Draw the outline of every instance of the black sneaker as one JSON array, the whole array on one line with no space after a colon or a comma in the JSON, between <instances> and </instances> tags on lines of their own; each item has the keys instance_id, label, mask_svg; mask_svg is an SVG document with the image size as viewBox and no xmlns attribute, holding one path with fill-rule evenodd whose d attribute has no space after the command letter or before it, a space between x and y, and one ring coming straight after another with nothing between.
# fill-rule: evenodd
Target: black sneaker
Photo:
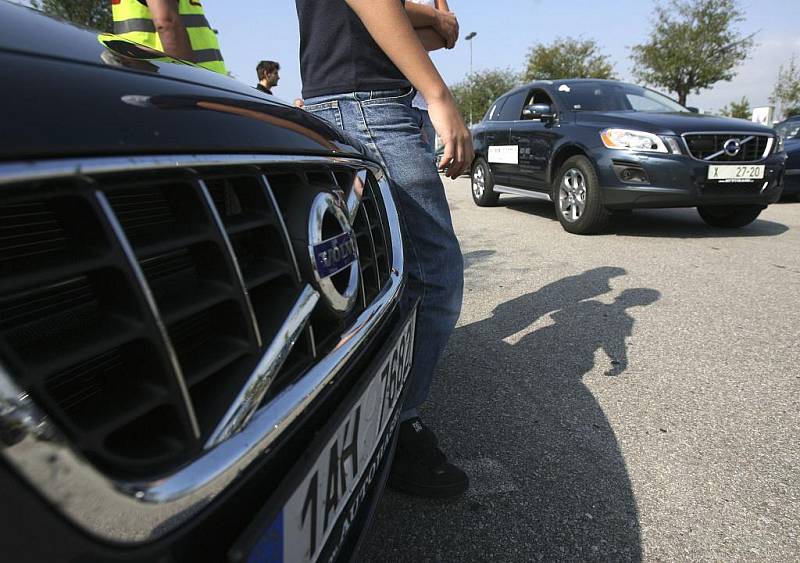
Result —
<instances>
[{"instance_id":1,"label":"black sneaker","mask_svg":"<svg viewBox=\"0 0 800 563\"><path fill-rule=\"evenodd\" d=\"M469 485L469 480L465 472L447 461L446 457L438 447L438 442L434 434L422 422L417 416L400 424L396 453L388 479L388 485L391 489L419 496L441 498L458 496L465 492Z\"/></svg>"}]
</instances>

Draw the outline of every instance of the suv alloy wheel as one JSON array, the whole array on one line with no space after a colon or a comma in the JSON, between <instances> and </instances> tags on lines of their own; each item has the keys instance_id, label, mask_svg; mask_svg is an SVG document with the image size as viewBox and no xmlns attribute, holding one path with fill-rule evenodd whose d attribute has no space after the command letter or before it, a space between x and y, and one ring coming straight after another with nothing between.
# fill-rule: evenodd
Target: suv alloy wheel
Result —
<instances>
[{"instance_id":1,"label":"suv alloy wheel","mask_svg":"<svg viewBox=\"0 0 800 563\"><path fill-rule=\"evenodd\" d=\"M553 191L556 214L561 224L566 231L577 234L594 234L599 232L606 226L609 214L603 205L599 187L599 183L595 169L587 157L578 154L566 160L559 171Z\"/></svg>"},{"instance_id":2,"label":"suv alloy wheel","mask_svg":"<svg viewBox=\"0 0 800 563\"><path fill-rule=\"evenodd\" d=\"M471 177L471 190L473 199L476 205L483 207L495 206L500 196L493 190L494 184L494 180L488 165L482 158L477 158L473 167Z\"/></svg>"}]
</instances>

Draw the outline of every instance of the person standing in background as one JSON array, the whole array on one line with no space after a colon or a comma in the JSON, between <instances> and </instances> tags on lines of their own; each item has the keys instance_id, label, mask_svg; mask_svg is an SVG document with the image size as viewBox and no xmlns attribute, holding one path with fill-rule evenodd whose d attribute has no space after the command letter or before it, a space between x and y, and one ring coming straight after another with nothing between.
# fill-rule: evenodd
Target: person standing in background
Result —
<instances>
[{"instance_id":1,"label":"person standing in background","mask_svg":"<svg viewBox=\"0 0 800 563\"><path fill-rule=\"evenodd\" d=\"M447 0L406 0L406 9L409 13L411 21L421 38L423 45L429 52L443 48L453 49L458 35L458 28L457 19L455 23L455 35L446 36L447 32L443 34L436 30L435 26L430 26L436 33L437 37L424 35L414 21L425 17L426 12L418 9L418 15L414 16L415 7L410 7L410 4L415 4L421 7L426 7L451 17L455 21L455 16L450 11ZM412 107L417 108L421 114L423 135L428 144L431 155L434 156L436 141L436 133L427 110L428 106L422 94L417 92L412 102ZM427 17L435 19L438 15L428 13ZM423 26L422 29L427 29L429 26Z\"/></svg>"},{"instance_id":2,"label":"person standing in background","mask_svg":"<svg viewBox=\"0 0 800 563\"><path fill-rule=\"evenodd\" d=\"M203 67L221 74L227 74L216 34L205 17L201 3L197 0L111 0L115 35L152 48L175 58L193 62Z\"/></svg>"},{"instance_id":3,"label":"person standing in background","mask_svg":"<svg viewBox=\"0 0 800 563\"><path fill-rule=\"evenodd\" d=\"M272 88L277 85L280 78L279 74L280 66L278 62L265 60L258 63L256 70L259 81L255 88L267 94L273 95Z\"/></svg>"}]
</instances>

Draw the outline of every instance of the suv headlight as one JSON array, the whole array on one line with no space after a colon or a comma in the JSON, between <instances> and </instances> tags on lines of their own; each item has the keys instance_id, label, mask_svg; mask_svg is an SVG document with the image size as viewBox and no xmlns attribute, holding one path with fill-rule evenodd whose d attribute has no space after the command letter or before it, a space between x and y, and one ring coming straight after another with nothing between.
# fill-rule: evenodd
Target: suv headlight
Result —
<instances>
[{"instance_id":1,"label":"suv headlight","mask_svg":"<svg viewBox=\"0 0 800 563\"><path fill-rule=\"evenodd\" d=\"M635 151L668 153L669 152L665 144L661 138L654 134L641 131L611 128L613 129L606 129L600 132L601 139L604 145L610 149L630 150Z\"/></svg>"}]
</instances>

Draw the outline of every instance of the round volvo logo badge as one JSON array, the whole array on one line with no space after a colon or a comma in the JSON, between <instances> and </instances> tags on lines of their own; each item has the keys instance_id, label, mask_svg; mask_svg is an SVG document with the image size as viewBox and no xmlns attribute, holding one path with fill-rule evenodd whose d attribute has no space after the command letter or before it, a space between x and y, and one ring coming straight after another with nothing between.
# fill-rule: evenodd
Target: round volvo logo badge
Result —
<instances>
[{"instance_id":1,"label":"round volvo logo badge","mask_svg":"<svg viewBox=\"0 0 800 563\"><path fill-rule=\"evenodd\" d=\"M723 149L726 155L733 157L738 155L741 149L741 140L733 138L728 140L723 144Z\"/></svg>"},{"instance_id":2,"label":"round volvo logo badge","mask_svg":"<svg viewBox=\"0 0 800 563\"><path fill-rule=\"evenodd\" d=\"M359 270L358 251L352 227L340 201L334 194L327 192L319 192L312 201L308 227L308 245L313 273L321 293L331 308L338 313L347 313L356 301L360 274Z\"/></svg>"}]
</instances>

